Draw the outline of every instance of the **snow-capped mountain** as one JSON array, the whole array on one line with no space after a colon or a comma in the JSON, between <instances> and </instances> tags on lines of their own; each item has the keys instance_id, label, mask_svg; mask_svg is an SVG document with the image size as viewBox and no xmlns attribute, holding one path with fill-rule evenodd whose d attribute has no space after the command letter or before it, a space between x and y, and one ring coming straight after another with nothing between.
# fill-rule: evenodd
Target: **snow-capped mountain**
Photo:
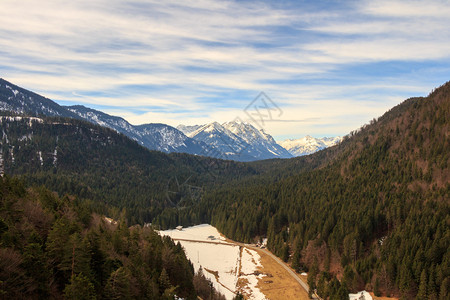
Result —
<instances>
[{"instance_id":1,"label":"snow-capped mountain","mask_svg":"<svg viewBox=\"0 0 450 300\"><path fill-rule=\"evenodd\" d=\"M242 161L249 161L255 159L247 152L250 145L217 122L213 122L200 127L196 130L188 134L188 136L194 139L205 143L210 146L210 152L203 155L210 156Z\"/></svg>"},{"instance_id":2,"label":"snow-capped mountain","mask_svg":"<svg viewBox=\"0 0 450 300\"><path fill-rule=\"evenodd\" d=\"M21 114L52 116L66 117L84 120L96 124L113 129L129 137L150 150L156 150L166 152L181 152L193 154L199 154L208 152L209 147L205 144L197 141L188 137L180 131L168 125L160 124L147 124L136 126L132 125L122 118L109 115L105 113L79 105L65 107L60 105L49 99L17 86L5 80L0 79L0 111L9 111Z\"/></svg>"},{"instance_id":3,"label":"snow-capped mountain","mask_svg":"<svg viewBox=\"0 0 450 300\"><path fill-rule=\"evenodd\" d=\"M259 130L250 124L245 122L236 121L234 122L227 122L223 124L224 127L233 133L238 136L253 147L251 154L253 156L257 159L278 158L288 158L293 157L288 151L278 144L276 142L271 135L268 134L262 129Z\"/></svg>"},{"instance_id":4,"label":"snow-capped mountain","mask_svg":"<svg viewBox=\"0 0 450 300\"><path fill-rule=\"evenodd\" d=\"M202 141L211 146L213 150L220 151L224 156L224 158L242 161L248 161L275 158L287 158L292 157L289 152L276 143L273 138L262 130L258 130L249 123L241 122L228 122L221 124L214 122L200 126L189 126L179 125L177 128L184 131L186 135L198 141ZM191 130L196 127L196 130Z\"/></svg>"},{"instance_id":5,"label":"snow-capped mountain","mask_svg":"<svg viewBox=\"0 0 450 300\"><path fill-rule=\"evenodd\" d=\"M86 121L116 130L118 132L122 133L135 140L145 147L152 150L156 150L169 153L170 152L180 152L194 154L200 153L206 149L207 145L198 142L188 137L183 133L175 128L168 125L155 123L134 126L121 117L112 116L102 112L79 105L65 107L70 111Z\"/></svg>"},{"instance_id":6,"label":"snow-capped mountain","mask_svg":"<svg viewBox=\"0 0 450 300\"><path fill-rule=\"evenodd\" d=\"M315 138L308 135L300 139L289 139L279 142L279 144L290 152L294 156L299 156L308 155L321 150L335 145L339 143L342 139L342 137L333 137Z\"/></svg>"}]
</instances>

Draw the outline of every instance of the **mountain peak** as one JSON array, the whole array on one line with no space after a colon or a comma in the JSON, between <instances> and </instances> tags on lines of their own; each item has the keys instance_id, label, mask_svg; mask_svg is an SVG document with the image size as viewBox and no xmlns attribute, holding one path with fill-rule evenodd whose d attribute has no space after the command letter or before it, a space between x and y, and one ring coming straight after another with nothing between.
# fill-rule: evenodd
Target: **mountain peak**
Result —
<instances>
[{"instance_id":1,"label":"mountain peak","mask_svg":"<svg viewBox=\"0 0 450 300\"><path fill-rule=\"evenodd\" d=\"M242 161L247 161L274 158L288 158L292 157L288 151L276 143L273 137L261 130L259 130L249 123L236 118L236 120L222 123L214 122L203 125L188 126L182 125L176 127L181 130L190 137L198 141L204 142L225 155L225 158Z\"/></svg>"},{"instance_id":2,"label":"mountain peak","mask_svg":"<svg viewBox=\"0 0 450 300\"><path fill-rule=\"evenodd\" d=\"M187 136L188 136L193 132L197 130L202 127L204 126L202 125L185 125L181 124L176 127L176 128L182 132Z\"/></svg>"},{"instance_id":3,"label":"mountain peak","mask_svg":"<svg viewBox=\"0 0 450 300\"><path fill-rule=\"evenodd\" d=\"M309 135L299 139L289 139L279 142L279 144L290 152L294 156L299 156L308 155L331 146L335 145L343 139L340 137L334 137L330 138L326 137L322 138L315 138Z\"/></svg>"}]
</instances>

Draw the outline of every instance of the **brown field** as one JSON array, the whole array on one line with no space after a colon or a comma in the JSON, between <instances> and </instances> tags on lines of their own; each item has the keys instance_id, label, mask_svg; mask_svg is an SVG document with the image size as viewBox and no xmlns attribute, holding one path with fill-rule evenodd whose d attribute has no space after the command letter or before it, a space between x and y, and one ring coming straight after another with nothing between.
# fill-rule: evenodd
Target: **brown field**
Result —
<instances>
[{"instance_id":1,"label":"brown field","mask_svg":"<svg viewBox=\"0 0 450 300\"><path fill-rule=\"evenodd\" d=\"M286 300L290 299L303 300L309 300L308 294L290 274L271 257L263 251L254 247L249 248L258 252L261 258L261 263L263 267L258 269L259 273L267 275L261 279L260 278L257 286L267 299L272 300ZM241 293L247 298L248 295L244 294L241 288L246 285L246 278L238 280L237 286ZM227 240L225 241L243 246L244 244L233 241L222 235Z\"/></svg>"},{"instance_id":2,"label":"brown field","mask_svg":"<svg viewBox=\"0 0 450 300\"><path fill-rule=\"evenodd\" d=\"M256 250L261 257L261 263L264 267L259 270L262 274L266 274L266 276L259 280L257 287L265 294L268 299L275 300L279 299L281 300L292 299L305 300L309 299L308 294L290 274L275 261L263 251L259 251L253 248L253 250Z\"/></svg>"}]
</instances>

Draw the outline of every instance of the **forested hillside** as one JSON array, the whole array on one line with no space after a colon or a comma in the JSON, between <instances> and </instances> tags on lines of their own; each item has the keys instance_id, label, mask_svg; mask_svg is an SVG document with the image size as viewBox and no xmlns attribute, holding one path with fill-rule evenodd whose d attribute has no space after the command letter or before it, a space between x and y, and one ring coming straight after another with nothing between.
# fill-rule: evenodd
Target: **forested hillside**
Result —
<instances>
[{"instance_id":1,"label":"forested hillside","mask_svg":"<svg viewBox=\"0 0 450 300\"><path fill-rule=\"evenodd\" d=\"M336 299L352 290L369 289L380 295L400 295L404 299L448 299L450 279L450 169L450 82L432 92L427 98L412 98L395 107L378 119L352 133L340 145L300 160L292 160L296 164L302 164L309 160L315 165L316 169L305 166L304 171L284 179L281 173L284 164L289 171L289 161L277 161L278 168L258 179L244 180L242 184L230 184L208 193L198 206L188 211L177 212L182 221L185 215L200 222L210 222L226 235L237 240L249 242L267 235L269 249L287 261L297 270L309 270L309 284L317 289L320 296ZM261 161L260 168L275 168ZM168 222L162 214L160 222ZM272 176L277 176L280 180L274 181Z\"/></svg>"},{"instance_id":2,"label":"forested hillside","mask_svg":"<svg viewBox=\"0 0 450 300\"><path fill-rule=\"evenodd\" d=\"M0 179L0 298L7 299L172 299L176 296L188 299L197 299L198 293L207 299L214 292L209 281L201 274L194 274L193 268L180 244L175 244L169 237L162 238L152 229L139 226L128 227L124 220L117 222L92 213L91 207L94 203L71 196L60 197L44 188L25 189L22 181L6 177ZM210 299L224 299L216 293Z\"/></svg>"},{"instance_id":3,"label":"forested hillside","mask_svg":"<svg viewBox=\"0 0 450 300\"><path fill-rule=\"evenodd\" d=\"M112 130L82 121L72 119L20 117L5 113L9 116L0 117L1 136L0 155L0 170L10 175L20 175L30 184L44 185L62 195L67 193L96 201L98 211L116 218L124 214L131 224L149 222L166 207L186 207L199 200L203 193L205 186L212 186L217 182L222 182L230 178L237 178L257 173L249 166L239 163L183 154L167 154L146 149L126 137Z\"/></svg>"}]
</instances>

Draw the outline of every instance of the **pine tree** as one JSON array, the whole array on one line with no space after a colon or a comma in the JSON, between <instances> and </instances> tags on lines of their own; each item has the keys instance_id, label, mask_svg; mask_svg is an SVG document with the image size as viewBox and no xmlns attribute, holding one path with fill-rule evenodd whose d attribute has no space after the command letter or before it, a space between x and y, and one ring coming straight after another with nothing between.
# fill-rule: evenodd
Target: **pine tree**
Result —
<instances>
[{"instance_id":1,"label":"pine tree","mask_svg":"<svg viewBox=\"0 0 450 300\"><path fill-rule=\"evenodd\" d=\"M72 300L95 300L96 298L94 286L87 277L82 274L72 276L69 284L67 284L64 290L64 295L65 299Z\"/></svg>"},{"instance_id":2,"label":"pine tree","mask_svg":"<svg viewBox=\"0 0 450 300\"><path fill-rule=\"evenodd\" d=\"M119 267L116 271L112 272L106 286L105 291L105 295L110 299L132 299L130 294L131 290L130 284L131 274L123 267Z\"/></svg>"},{"instance_id":3,"label":"pine tree","mask_svg":"<svg viewBox=\"0 0 450 300\"><path fill-rule=\"evenodd\" d=\"M317 294L323 298L325 298L327 297L326 288L325 276L324 272L322 272L319 278L317 286Z\"/></svg>"},{"instance_id":4,"label":"pine tree","mask_svg":"<svg viewBox=\"0 0 450 300\"><path fill-rule=\"evenodd\" d=\"M299 248L298 247L294 253L292 260L292 267L297 273L301 272L301 249Z\"/></svg>"},{"instance_id":5,"label":"pine tree","mask_svg":"<svg viewBox=\"0 0 450 300\"><path fill-rule=\"evenodd\" d=\"M423 270L420 277L420 281L419 288L416 298L417 300L426 299L427 299L427 276L426 271L424 268Z\"/></svg>"},{"instance_id":6,"label":"pine tree","mask_svg":"<svg viewBox=\"0 0 450 300\"><path fill-rule=\"evenodd\" d=\"M345 282L343 283L341 283L341 285L338 291L337 298L337 299L342 300L347 300L349 296L348 297L349 291Z\"/></svg>"},{"instance_id":7,"label":"pine tree","mask_svg":"<svg viewBox=\"0 0 450 300\"><path fill-rule=\"evenodd\" d=\"M43 250L41 245L36 243L31 243L26 246L23 252L23 260L21 266L25 269L27 273L34 281L37 287L37 292L42 298L46 298L48 295L48 281L51 275L51 270L49 270L48 265L45 254Z\"/></svg>"},{"instance_id":8,"label":"pine tree","mask_svg":"<svg viewBox=\"0 0 450 300\"><path fill-rule=\"evenodd\" d=\"M285 263L286 262L289 260L289 244L287 243L285 243L282 249L282 259Z\"/></svg>"},{"instance_id":9,"label":"pine tree","mask_svg":"<svg viewBox=\"0 0 450 300\"><path fill-rule=\"evenodd\" d=\"M170 290L172 287L169 277L165 268L163 268L158 281L159 281L160 291L163 295L166 290Z\"/></svg>"},{"instance_id":10,"label":"pine tree","mask_svg":"<svg viewBox=\"0 0 450 300\"><path fill-rule=\"evenodd\" d=\"M90 265L91 261L91 254L89 250L89 244L86 238L81 238L80 234L77 232L70 236L69 240L65 246L64 256L62 262L58 265L61 270L69 271L72 275L82 273L89 278L93 278L92 277Z\"/></svg>"},{"instance_id":11,"label":"pine tree","mask_svg":"<svg viewBox=\"0 0 450 300\"><path fill-rule=\"evenodd\" d=\"M316 288L316 279L318 272L318 264L317 257L314 257L314 262L312 267L309 273L308 274L307 281L309 288L309 296L311 297L313 292Z\"/></svg>"},{"instance_id":12,"label":"pine tree","mask_svg":"<svg viewBox=\"0 0 450 300\"><path fill-rule=\"evenodd\" d=\"M442 282L440 289L439 300L444 300L449 299L450 293L449 294L450 286L450 277L446 277Z\"/></svg>"},{"instance_id":13,"label":"pine tree","mask_svg":"<svg viewBox=\"0 0 450 300\"><path fill-rule=\"evenodd\" d=\"M435 274L435 269L432 265L432 268L430 268L430 272L428 280L427 291L427 295L428 293L429 300L437 300L438 297L436 289Z\"/></svg>"},{"instance_id":14,"label":"pine tree","mask_svg":"<svg viewBox=\"0 0 450 300\"><path fill-rule=\"evenodd\" d=\"M379 279L380 278L376 277L374 287L374 292L375 296L379 297L380 296L381 296L380 288Z\"/></svg>"}]
</instances>

